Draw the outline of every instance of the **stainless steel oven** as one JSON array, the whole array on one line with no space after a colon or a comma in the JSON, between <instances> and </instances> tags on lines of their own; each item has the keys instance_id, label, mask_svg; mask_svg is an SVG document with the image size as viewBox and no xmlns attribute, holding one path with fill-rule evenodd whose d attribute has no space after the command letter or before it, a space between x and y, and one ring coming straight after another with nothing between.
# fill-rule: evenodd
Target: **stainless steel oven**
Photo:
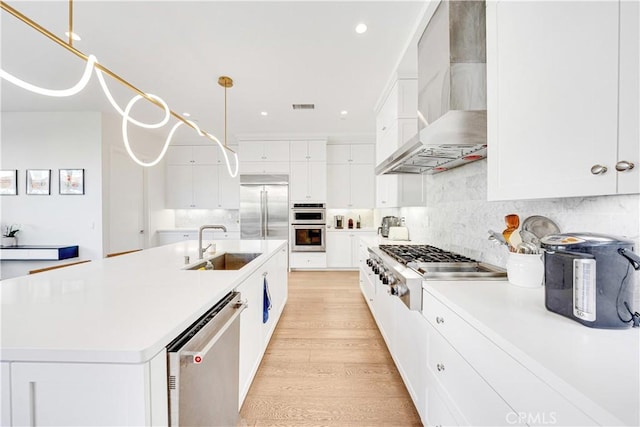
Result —
<instances>
[{"instance_id":1,"label":"stainless steel oven","mask_svg":"<svg viewBox=\"0 0 640 427\"><path fill-rule=\"evenodd\" d=\"M292 224L326 224L326 205L323 203L292 203L292 213L291 220Z\"/></svg>"},{"instance_id":2,"label":"stainless steel oven","mask_svg":"<svg viewBox=\"0 0 640 427\"><path fill-rule=\"evenodd\" d=\"M326 224L292 224L291 229L291 252L325 252L326 246Z\"/></svg>"}]
</instances>

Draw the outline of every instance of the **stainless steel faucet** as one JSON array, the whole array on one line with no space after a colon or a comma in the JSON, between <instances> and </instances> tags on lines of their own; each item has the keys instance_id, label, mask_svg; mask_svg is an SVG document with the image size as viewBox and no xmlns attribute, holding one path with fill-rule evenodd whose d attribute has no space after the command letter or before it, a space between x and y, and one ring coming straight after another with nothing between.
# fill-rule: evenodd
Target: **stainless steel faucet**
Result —
<instances>
[{"instance_id":1,"label":"stainless steel faucet","mask_svg":"<svg viewBox=\"0 0 640 427\"><path fill-rule=\"evenodd\" d=\"M222 225L203 225L199 228L198 235L198 255L199 259L203 259L203 255L206 250L208 247L204 249L202 247L202 238L203 230L208 229L219 229L225 232L227 231L226 227Z\"/></svg>"}]
</instances>

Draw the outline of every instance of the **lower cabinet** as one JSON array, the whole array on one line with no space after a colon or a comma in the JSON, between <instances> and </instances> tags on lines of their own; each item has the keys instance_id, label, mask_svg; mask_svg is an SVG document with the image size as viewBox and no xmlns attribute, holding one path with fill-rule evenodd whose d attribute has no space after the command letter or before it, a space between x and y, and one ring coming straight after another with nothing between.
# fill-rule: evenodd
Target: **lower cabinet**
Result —
<instances>
[{"instance_id":1,"label":"lower cabinet","mask_svg":"<svg viewBox=\"0 0 640 427\"><path fill-rule=\"evenodd\" d=\"M327 265L327 256L326 252L292 252L290 255L290 267L293 269L310 269L308 270L326 269Z\"/></svg>"},{"instance_id":2,"label":"lower cabinet","mask_svg":"<svg viewBox=\"0 0 640 427\"><path fill-rule=\"evenodd\" d=\"M255 272L236 289L248 306L242 313L240 317L240 344L239 367L239 410L242 405L257 371L267 346L286 303L288 292L287 265L287 249L283 248L266 263ZM270 308L265 308L265 294L268 294L271 302Z\"/></svg>"},{"instance_id":3,"label":"lower cabinet","mask_svg":"<svg viewBox=\"0 0 640 427\"><path fill-rule=\"evenodd\" d=\"M348 268L357 269L361 260L360 247L359 243L361 237L374 237L376 233L367 231L348 231L328 230L326 234L326 246L327 268ZM368 254L364 259L365 261L368 257Z\"/></svg>"},{"instance_id":4,"label":"lower cabinet","mask_svg":"<svg viewBox=\"0 0 640 427\"><path fill-rule=\"evenodd\" d=\"M10 362L11 400L11 423L8 419L4 411L6 396L3 389L3 425L100 425L168 425L167 375L166 354L164 350L145 364L61 363ZM156 390L164 391L159 394Z\"/></svg>"},{"instance_id":5,"label":"lower cabinet","mask_svg":"<svg viewBox=\"0 0 640 427\"><path fill-rule=\"evenodd\" d=\"M500 347L491 341L459 315L427 291L423 291L423 314L428 322L428 348L426 361L432 381L427 384L427 395L434 384L437 390L445 390L441 395L447 397L448 406L460 425L543 425L590 426L598 424ZM426 414L432 412L427 398Z\"/></svg>"}]
</instances>

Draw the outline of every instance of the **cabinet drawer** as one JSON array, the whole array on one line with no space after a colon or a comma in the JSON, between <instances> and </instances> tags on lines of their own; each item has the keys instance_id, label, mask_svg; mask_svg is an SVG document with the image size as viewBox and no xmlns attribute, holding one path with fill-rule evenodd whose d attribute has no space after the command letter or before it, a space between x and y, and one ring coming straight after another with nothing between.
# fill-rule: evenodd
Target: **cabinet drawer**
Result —
<instances>
[{"instance_id":1,"label":"cabinet drawer","mask_svg":"<svg viewBox=\"0 0 640 427\"><path fill-rule=\"evenodd\" d=\"M434 328L430 326L431 339L427 354L427 361L429 369L458 408L469 425L478 426L490 426L507 425L509 414L514 412L498 393L482 378Z\"/></svg>"},{"instance_id":2,"label":"cabinet drawer","mask_svg":"<svg viewBox=\"0 0 640 427\"><path fill-rule=\"evenodd\" d=\"M327 263L326 253L299 252L297 253L291 253L290 262L291 268L312 269L326 269Z\"/></svg>"},{"instance_id":3,"label":"cabinet drawer","mask_svg":"<svg viewBox=\"0 0 640 427\"><path fill-rule=\"evenodd\" d=\"M464 320L427 291L423 291L423 314L429 322L455 349L461 356L518 414L525 414L530 425L554 420L559 425L578 425L585 426L596 425L594 421L560 394L535 375L526 367Z\"/></svg>"}]
</instances>

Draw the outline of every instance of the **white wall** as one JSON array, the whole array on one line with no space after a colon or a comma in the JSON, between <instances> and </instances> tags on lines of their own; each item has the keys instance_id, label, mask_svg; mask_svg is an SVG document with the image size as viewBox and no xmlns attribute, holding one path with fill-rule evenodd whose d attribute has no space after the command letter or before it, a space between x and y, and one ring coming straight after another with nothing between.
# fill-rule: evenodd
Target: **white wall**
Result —
<instances>
[{"instance_id":1,"label":"white wall","mask_svg":"<svg viewBox=\"0 0 640 427\"><path fill-rule=\"evenodd\" d=\"M556 223L562 232L594 232L626 237L634 241L636 252L640 250L640 195L629 195L487 202L487 173L486 160L481 160L443 173L427 176L427 203L425 207L400 209L399 214L405 217L412 239L423 240L430 244L500 266L506 266L508 253L505 247L495 245L487 240L489 228L501 233L505 229L504 216L511 213L517 213L522 220L531 215L540 215L548 217Z\"/></svg>"},{"instance_id":2,"label":"white wall","mask_svg":"<svg viewBox=\"0 0 640 427\"><path fill-rule=\"evenodd\" d=\"M22 225L19 235L19 244L76 244L80 246L80 257L84 259L94 259L102 257L102 146L100 113L10 113L2 112L0 159L1 169L18 169L18 196L0 196L2 225L17 223ZM85 195L59 195L58 175L61 168L72 168L85 169ZM51 169L51 196L25 195L26 169ZM6 277L17 269L24 272L40 266L35 263L2 261L2 278Z\"/></svg>"}]
</instances>

